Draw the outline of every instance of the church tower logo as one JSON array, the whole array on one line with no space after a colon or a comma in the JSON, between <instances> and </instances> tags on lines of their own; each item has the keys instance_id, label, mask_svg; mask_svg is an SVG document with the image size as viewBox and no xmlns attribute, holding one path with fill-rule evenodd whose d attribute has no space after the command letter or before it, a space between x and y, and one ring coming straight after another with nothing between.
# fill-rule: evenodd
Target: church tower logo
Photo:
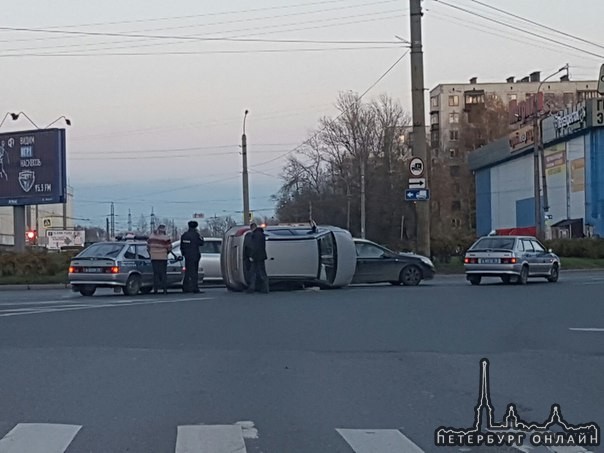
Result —
<instances>
[{"instance_id":1,"label":"church tower logo","mask_svg":"<svg viewBox=\"0 0 604 453\"><path fill-rule=\"evenodd\" d=\"M490 396L489 371L489 360L483 357L481 365L478 403L475 408L474 426L466 429L440 426L435 432L435 446L457 447L496 446L521 447L529 441L531 446L558 447L591 447L600 445L600 427L593 422L577 425L572 425L563 419L559 404L553 404L548 419L543 423L531 423L523 421L518 414L515 404L509 404L503 422L498 424L495 420L494 409Z\"/></svg>"}]
</instances>

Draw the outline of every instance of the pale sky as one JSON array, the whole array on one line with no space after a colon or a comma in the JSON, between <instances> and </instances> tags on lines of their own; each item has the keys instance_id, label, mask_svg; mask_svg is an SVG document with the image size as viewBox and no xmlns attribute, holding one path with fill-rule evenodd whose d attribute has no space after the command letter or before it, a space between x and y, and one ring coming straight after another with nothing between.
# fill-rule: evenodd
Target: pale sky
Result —
<instances>
[{"instance_id":1,"label":"pale sky","mask_svg":"<svg viewBox=\"0 0 604 453\"><path fill-rule=\"evenodd\" d=\"M153 207L158 214L185 223L194 212L222 215L242 210L240 141L244 110L249 109L247 125L252 210L271 209L268 197L279 189L283 155L306 139L322 115L334 115L333 104L340 90L366 91L407 49L394 36L409 39L408 0L327 0L187 1L107 0L101 2L24 0L19 2L2 0L0 31L1 114L23 111L41 128L64 114L73 121L68 133L68 166L70 183L76 192L75 217L90 219L91 224L103 224L111 200L115 201L119 227L124 227L129 207L135 220ZM452 4L596 54L591 55L496 24L452 8L436 0L423 1L424 17L425 86L429 90L439 83L465 82L475 75L479 81L503 81L509 76L522 77L538 69L545 76L569 62L572 79L595 79L604 57L604 48L577 41L485 8L472 0L445 0ZM604 3L600 0L483 0L493 6L604 46L599 18L604 17ZM367 99L385 92L398 100L410 111L410 68L408 55L367 95ZM330 41L362 41L370 44L239 42L100 36L98 32L160 36ZM26 130L31 126L23 117L16 122L7 121L1 131ZM5 28L37 28L56 32L10 31ZM58 31L87 32L93 35L62 34ZM321 51L300 51L296 49L329 49Z\"/></svg>"}]
</instances>

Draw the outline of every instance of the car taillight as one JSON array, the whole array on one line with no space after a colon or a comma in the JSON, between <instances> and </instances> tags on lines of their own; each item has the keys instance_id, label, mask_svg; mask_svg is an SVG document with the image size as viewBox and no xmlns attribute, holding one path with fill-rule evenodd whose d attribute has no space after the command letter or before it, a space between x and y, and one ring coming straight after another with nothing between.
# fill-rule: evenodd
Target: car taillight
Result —
<instances>
[{"instance_id":1,"label":"car taillight","mask_svg":"<svg viewBox=\"0 0 604 453\"><path fill-rule=\"evenodd\" d=\"M68 271L69 273L73 273L77 272L77 268L72 266L70 266Z\"/></svg>"},{"instance_id":2,"label":"car taillight","mask_svg":"<svg viewBox=\"0 0 604 453\"><path fill-rule=\"evenodd\" d=\"M517 263L517 259L515 258L502 258L501 261L502 264L515 264Z\"/></svg>"},{"instance_id":3,"label":"car taillight","mask_svg":"<svg viewBox=\"0 0 604 453\"><path fill-rule=\"evenodd\" d=\"M110 268L110 273L116 274L119 273L119 267L115 266L114 266Z\"/></svg>"},{"instance_id":4,"label":"car taillight","mask_svg":"<svg viewBox=\"0 0 604 453\"><path fill-rule=\"evenodd\" d=\"M244 227L239 229L238 229L235 235L236 237L241 236L251 229L248 227Z\"/></svg>"},{"instance_id":5,"label":"car taillight","mask_svg":"<svg viewBox=\"0 0 604 453\"><path fill-rule=\"evenodd\" d=\"M468 257L464 258L464 263L467 264L474 264L478 263L478 259L476 258L466 258Z\"/></svg>"}]
</instances>

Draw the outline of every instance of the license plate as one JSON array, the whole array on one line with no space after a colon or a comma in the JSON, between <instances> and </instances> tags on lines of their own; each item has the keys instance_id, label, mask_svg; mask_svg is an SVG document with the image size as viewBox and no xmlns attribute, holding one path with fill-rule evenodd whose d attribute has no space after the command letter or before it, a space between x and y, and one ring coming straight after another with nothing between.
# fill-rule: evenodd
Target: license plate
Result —
<instances>
[{"instance_id":1,"label":"license plate","mask_svg":"<svg viewBox=\"0 0 604 453\"><path fill-rule=\"evenodd\" d=\"M103 272L103 269L101 268L85 268L85 272L94 273L99 273Z\"/></svg>"},{"instance_id":2,"label":"license plate","mask_svg":"<svg viewBox=\"0 0 604 453\"><path fill-rule=\"evenodd\" d=\"M494 258L483 258L485 259L480 259L480 263L483 264L498 264L500 263L500 259Z\"/></svg>"}]
</instances>

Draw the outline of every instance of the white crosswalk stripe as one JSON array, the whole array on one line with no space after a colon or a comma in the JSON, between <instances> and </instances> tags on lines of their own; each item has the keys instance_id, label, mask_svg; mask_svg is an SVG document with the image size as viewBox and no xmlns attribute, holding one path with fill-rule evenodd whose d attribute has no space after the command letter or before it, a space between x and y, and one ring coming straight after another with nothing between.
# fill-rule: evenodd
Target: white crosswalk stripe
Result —
<instances>
[{"instance_id":1,"label":"white crosswalk stripe","mask_svg":"<svg viewBox=\"0 0 604 453\"><path fill-rule=\"evenodd\" d=\"M79 431L83 427L78 425L50 424L35 424L23 423L17 425L5 436L0 441L0 453L64 453Z\"/></svg>"},{"instance_id":2,"label":"white crosswalk stripe","mask_svg":"<svg viewBox=\"0 0 604 453\"><path fill-rule=\"evenodd\" d=\"M232 425L220 425L202 426L196 425L194 426L179 426L178 429L175 453L246 453L246 449L242 429L240 426Z\"/></svg>"},{"instance_id":3,"label":"white crosswalk stripe","mask_svg":"<svg viewBox=\"0 0 604 453\"><path fill-rule=\"evenodd\" d=\"M340 434L353 450L356 453L423 453L423 450L405 436L398 430L392 429L379 429L375 430L355 429L337 429L336 431Z\"/></svg>"}]
</instances>

